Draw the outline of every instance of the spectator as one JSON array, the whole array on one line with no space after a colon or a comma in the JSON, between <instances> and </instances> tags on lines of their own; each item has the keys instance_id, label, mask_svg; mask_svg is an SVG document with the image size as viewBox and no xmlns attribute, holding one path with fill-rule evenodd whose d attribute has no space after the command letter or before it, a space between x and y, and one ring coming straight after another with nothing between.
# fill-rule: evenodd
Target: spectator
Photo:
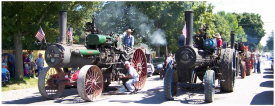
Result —
<instances>
[{"instance_id":1,"label":"spectator","mask_svg":"<svg viewBox=\"0 0 275 106\"><path fill-rule=\"evenodd\" d=\"M6 86L5 81L6 83L6 77L9 77L6 75L9 75L9 72L6 68L6 64L4 63L2 63L2 82L4 83L1 83L5 86Z\"/></svg>"},{"instance_id":2,"label":"spectator","mask_svg":"<svg viewBox=\"0 0 275 106\"><path fill-rule=\"evenodd\" d=\"M139 81L139 75L136 70L136 69L131 66L129 62L130 61L125 61L125 64L124 64L127 70L128 70L127 75L128 76L123 76L119 78L126 78L130 79L126 82L126 86L127 88L131 93L129 94L136 94L137 92L137 91L134 86L135 83Z\"/></svg>"},{"instance_id":3,"label":"spectator","mask_svg":"<svg viewBox=\"0 0 275 106\"><path fill-rule=\"evenodd\" d=\"M42 56L42 53L39 53L39 56L35 61L38 67L38 77L40 73L43 68L44 64L44 60Z\"/></svg>"},{"instance_id":4,"label":"spectator","mask_svg":"<svg viewBox=\"0 0 275 106\"><path fill-rule=\"evenodd\" d=\"M31 61L30 66L30 72L33 73L34 67L33 56L32 52L34 51L30 50L28 52L29 59L30 57L30 63Z\"/></svg>"},{"instance_id":5,"label":"spectator","mask_svg":"<svg viewBox=\"0 0 275 106\"><path fill-rule=\"evenodd\" d=\"M261 72L260 67L261 61L261 57L258 53L257 59L258 63L257 61L257 71L260 75Z\"/></svg>"},{"instance_id":6,"label":"spectator","mask_svg":"<svg viewBox=\"0 0 275 106\"><path fill-rule=\"evenodd\" d=\"M15 73L15 54L14 56L15 51L13 51L12 54L9 55L9 61L11 65L11 71L10 69L11 73L10 71L11 77L14 77Z\"/></svg>"},{"instance_id":7,"label":"spectator","mask_svg":"<svg viewBox=\"0 0 275 106\"><path fill-rule=\"evenodd\" d=\"M31 64L30 59L28 56L28 54L26 54L25 57L24 62L23 60L24 64L24 75L30 78L30 62Z\"/></svg>"},{"instance_id":8,"label":"spectator","mask_svg":"<svg viewBox=\"0 0 275 106\"><path fill-rule=\"evenodd\" d=\"M257 69L257 57L256 53L253 57L254 65L254 72L252 73L256 73Z\"/></svg>"},{"instance_id":9,"label":"spectator","mask_svg":"<svg viewBox=\"0 0 275 106\"><path fill-rule=\"evenodd\" d=\"M6 56L9 54L7 53L3 53L2 56L2 63L8 64L6 63L8 62Z\"/></svg>"},{"instance_id":10,"label":"spectator","mask_svg":"<svg viewBox=\"0 0 275 106\"><path fill-rule=\"evenodd\" d=\"M26 56L26 52L22 52L24 53L22 54L23 60L24 60Z\"/></svg>"},{"instance_id":11,"label":"spectator","mask_svg":"<svg viewBox=\"0 0 275 106\"><path fill-rule=\"evenodd\" d=\"M130 34L134 31L131 31L131 29L129 29L125 32L127 32L127 34L124 38L124 42L122 43L126 46L124 47L129 47L130 48L134 47L134 37Z\"/></svg>"}]
</instances>

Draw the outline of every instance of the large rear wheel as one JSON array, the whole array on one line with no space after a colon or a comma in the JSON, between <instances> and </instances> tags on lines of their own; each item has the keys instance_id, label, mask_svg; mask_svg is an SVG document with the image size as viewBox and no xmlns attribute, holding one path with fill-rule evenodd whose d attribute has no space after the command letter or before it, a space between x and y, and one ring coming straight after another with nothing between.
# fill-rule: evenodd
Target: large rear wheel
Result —
<instances>
[{"instance_id":1,"label":"large rear wheel","mask_svg":"<svg viewBox=\"0 0 275 106\"><path fill-rule=\"evenodd\" d=\"M103 82L103 76L101 70L95 65L84 65L86 66L82 67L79 73L77 83L77 89L79 94L81 98L87 101L94 101L98 99L101 96L103 88L104 83Z\"/></svg>"},{"instance_id":2,"label":"large rear wheel","mask_svg":"<svg viewBox=\"0 0 275 106\"><path fill-rule=\"evenodd\" d=\"M240 69L240 62L238 57L236 57L236 77L240 76L239 75Z\"/></svg>"},{"instance_id":3,"label":"large rear wheel","mask_svg":"<svg viewBox=\"0 0 275 106\"><path fill-rule=\"evenodd\" d=\"M47 67L43 68L39 76L38 77L38 87L39 91L43 97L44 97L48 99L54 99L59 98L62 94L65 88L65 85L60 84L56 83L60 80L61 80L65 79L65 75L61 68L56 68Z\"/></svg>"},{"instance_id":4,"label":"large rear wheel","mask_svg":"<svg viewBox=\"0 0 275 106\"><path fill-rule=\"evenodd\" d=\"M249 60L247 60L245 61L246 65L246 76L252 75L251 74L251 69L252 71L251 66L251 64Z\"/></svg>"},{"instance_id":5,"label":"large rear wheel","mask_svg":"<svg viewBox=\"0 0 275 106\"><path fill-rule=\"evenodd\" d=\"M143 49L136 49L133 55L133 60L132 58L131 64L137 71L137 72L139 75L139 81L134 85L137 90L141 90L144 86L147 78L147 62L145 54L142 50Z\"/></svg>"},{"instance_id":6,"label":"large rear wheel","mask_svg":"<svg viewBox=\"0 0 275 106\"><path fill-rule=\"evenodd\" d=\"M246 76L246 62L242 61L241 62L240 68L241 72L241 77L244 79Z\"/></svg>"},{"instance_id":7,"label":"large rear wheel","mask_svg":"<svg viewBox=\"0 0 275 106\"><path fill-rule=\"evenodd\" d=\"M219 65L221 71L224 79L226 81L221 81L220 86L221 86L221 90L224 91L229 92L233 92L235 80L235 74L233 66L233 50L229 48L225 48L227 49L222 49L221 52L221 61Z\"/></svg>"}]
</instances>

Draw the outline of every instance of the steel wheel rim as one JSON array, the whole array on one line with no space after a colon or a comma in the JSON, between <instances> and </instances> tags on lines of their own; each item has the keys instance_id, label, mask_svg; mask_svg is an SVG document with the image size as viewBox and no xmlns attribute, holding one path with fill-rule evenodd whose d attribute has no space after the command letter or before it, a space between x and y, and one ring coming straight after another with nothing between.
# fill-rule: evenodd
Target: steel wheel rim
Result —
<instances>
[{"instance_id":1,"label":"steel wheel rim","mask_svg":"<svg viewBox=\"0 0 275 106\"><path fill-rule=\"evenodd\" d=\"M63 71L61 70L63 69L57 68L50 68L46 73L44 81L45 87L45 94L51 99L59 98L63 92L65 87L65 85L55 83L59 80L61 80L65 78L65 75Z\"/></svg>"},{"instance_id":2,"label":"steel wheel rim","mask_svg":"<svg viewBox=\"0 0 275 106\"><path fill-rule=\"evenodd\" d=\"M100 69L92 66L92 67L88 69L85 79L85 88L86 96L89 100L93 101L100 97L103 89L103 75L101 73Z\"/></svg>"},{"instance_id":3,"label":"steel wheel rim","mask_svg":"<svg viewBox=\"0 0 275 106\"><path fill-rule=\"evenodd\" d=\"M136 49L136 51L134 53L133 58L131 63L132 65L137 71L139 75L139 80L135 85L136 89L142 89L144 87L147 77L147 64L146 57L144 53L141 49Z\"/></svg>"}]
</instances>

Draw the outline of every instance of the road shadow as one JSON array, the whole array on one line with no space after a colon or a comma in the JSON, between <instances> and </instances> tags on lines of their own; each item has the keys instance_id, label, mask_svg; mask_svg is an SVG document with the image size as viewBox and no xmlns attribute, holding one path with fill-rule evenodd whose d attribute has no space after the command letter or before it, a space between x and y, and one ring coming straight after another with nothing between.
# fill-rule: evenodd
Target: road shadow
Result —
<instances>
[{"instance_id":1,"label":"road shadow","mask_svg":"<svg viewBox=\"0 0 275 106\"><path fill-rule=\"evenodd\" d=\"M263 74L274 74L274 72L263 72Z\"/></svg>"},{"instance_id":2,"label":"road shadow","mask_svg":"<svg viewBox=\"0 0 275 106\"><path fill-rule=\"evenodd\" d=\"M274 81L265 81L264 83L263 81L260 85L260 87L268 87L273 88L274 86Z\"/></svg>"},{"instance_id":3,"label":"road shadow","mask_svg":"<svg viewBox=\"0 0 275 106\"><path fill-rule=\"evenodd\" d=\"M273 102L274 96L274 91L266 91L262 92L254 96L250 104L251 105L274 105L274 100Z\"/></svg>"},{"instance_id":4,"label":"road shadow","mask_svg":"<svg viewBox=\"0 0 275 106\"><path fill-rule=\"evenodd\" d=\"M274 79L274 75L264 75L263 78Z\"/></svg>"}]
</instances>

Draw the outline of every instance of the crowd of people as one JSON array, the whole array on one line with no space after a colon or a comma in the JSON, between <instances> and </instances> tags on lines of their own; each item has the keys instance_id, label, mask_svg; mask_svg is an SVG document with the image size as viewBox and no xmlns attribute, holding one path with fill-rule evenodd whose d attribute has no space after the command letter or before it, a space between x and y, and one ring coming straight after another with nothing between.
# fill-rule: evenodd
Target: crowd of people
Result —
<instances>
[{"instance_id":1,"label":"crowd of people","mask_svg":"<svg viewBox=\"0 0 275 106\"><path fill-rule=\"evenodd\" d=\"M42 56L44 54L40 53L39 52L39 56L34 60L33 52L32 50L28 50L28 52L23 52L22 57L23 57L22 62L23 60L23 72L25 77L31 78L31 76L36 77L36 69L38 73L39 76L39 74L43 68L44 64L44 60ZM15 51L11 51L13 52L11 54L5 53L2 52L2 83L5 87L6 83L6 79L10 80L10 77L15 77L15 75L17 71L15 71L15 62L16 64L15 57Z\"/></svg>"}]
</instances>

